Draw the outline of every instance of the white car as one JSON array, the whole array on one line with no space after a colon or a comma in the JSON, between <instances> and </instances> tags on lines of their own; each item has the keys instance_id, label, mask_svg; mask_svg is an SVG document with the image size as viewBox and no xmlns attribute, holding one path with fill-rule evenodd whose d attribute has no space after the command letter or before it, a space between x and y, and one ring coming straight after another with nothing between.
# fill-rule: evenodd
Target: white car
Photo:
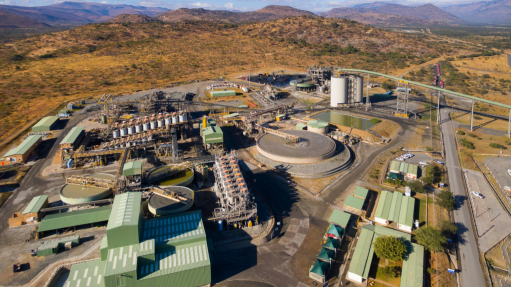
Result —
<instances>
[{"instance_id":1,"label":"white car","mask_svg":"<svg viewBox=\"0 0 511 287\"><path fill-rule=\"evenodd\" d=\"M397 161L404 161L404 159L400 157L396 158Z\"/></svg>"},{"instance_id":2,"label":"white car","mask_svg":"<svg viewBox=\"0 0 511 287\"><path fill-rule=\"evenodd\" d=\"M429 164L423 161L422 161L418 164L422 166L428 165Z\"/></svg>"},{"instance_id":3,"label":"white car","mask_svg":"<svg viewBox=\"0 0 511 287\"><path fill-rule=\"evenodd\" d=\"M484 196L480 193L475 191L471 191L472 194L482 199L484 199Z\"/></svg>"}]
</instances>

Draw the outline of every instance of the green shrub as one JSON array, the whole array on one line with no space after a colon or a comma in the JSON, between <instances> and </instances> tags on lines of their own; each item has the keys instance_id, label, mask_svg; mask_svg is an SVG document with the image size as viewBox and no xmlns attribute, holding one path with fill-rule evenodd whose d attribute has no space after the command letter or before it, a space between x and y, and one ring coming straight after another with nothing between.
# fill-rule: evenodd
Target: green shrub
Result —
<instances>
[{"instance_id":1,"label":"green shrub","mask_svg":"<svg viewBox=\"0 0 511 287\"><path fill-rule=\"evenodd\" d=\"M373 118L369 121L373 124L377 124L381 122L381 120L376 118Z\"/></svg>"},{"instance_id":2,"label":"green shrub","mask_svg":"<svg viewBox=\"0 0 511 287\"><path fill-rule=\"evenodd\" d=\"M387 267L382 267L381 272L382 270L382 274L386 277L392 278L396 278L397 277L397 273L395 269L396 269L395 266L385 266Z\"/></svg>"},{"instance_id":3,"label":"green shrub","mask_svg":"<svg viewBox=\"0 0 511 287\"><path fill-rule=\"evenodd\" d=\"M469 136L473 138L478 138L476 137L478 136L473 133L468 133L468 137Z\"/></svg>"},{"instance_id":4,"label":"green shrub","mask_svg":"<svg viewBox=\"0 0 511 287\"><path fill-rule=\"evenodd\" d=\"M470 149L475 149L475 148L472 142L469 141L465 139L461 139L459 142L462 146L467 148Z\"/></svg>"},{"instance_id":5,"label":"green shrub","mask_svg":"<svg viewBox=\"0 0 511 287\"><path fill-rule=\"evenodd\" d=\"M461 135L465 135L465 132L463 131L459 130L458 129L457 134Z\"/></svg>"},{"instance_id":6,"label":"green shrub","mask_svg":"<svg viewBox=\"0 0 511 287\"><path fill-rule=\"evenodd\" d=\"M434 268L427 268L427 272L430 274L436 274L436 269Z\"/></svg>"},{"instance_id":7,"label":"green shrub","mask_svg":"<svg viewBox=\"0 0 511 287\"><path fill-rule=\"evenodd\" d=\"M493 148L503 149L507 149L508 148L500 144L496 143L490 143L489 146Z\"/></svg>"},{"instance_id":8,"label":"green shrub","mask_svg":"<svg viewBox=\"0 0 511 287\"><path fill-rule=\"evenodd\" d=\"M483 118L477 115L474 115L473 118L477 120L481 120Z\"/></svg>"}]
</instances>

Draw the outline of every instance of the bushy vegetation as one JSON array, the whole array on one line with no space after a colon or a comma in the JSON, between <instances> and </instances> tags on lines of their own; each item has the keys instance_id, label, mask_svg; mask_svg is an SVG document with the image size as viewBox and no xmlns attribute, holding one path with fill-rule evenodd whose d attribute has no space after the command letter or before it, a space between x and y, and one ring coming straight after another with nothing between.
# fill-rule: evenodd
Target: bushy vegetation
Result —
<instances>
[{"instance_id":1,"label":"bushy vegetation","mask_svg":"<svg viewBox=\"0 0 511 287\"><path fill-rule=\"evenodd\" d=\"M437 197L438 197L438 205L450 211L454 209L455 200L452 192L448 190L444 190L440 191Z\"/></svg>"},{"instance_id":2,"label":"bushy vegetation","mask_svg":"<svg viewBox=\"0 0 511 287\"><path fill-rule=\"evenodd\" d=\"M489 146L493 148L502 149L506 149L508 148L503 145L498 143L490 143Z\"/></svg>"},{"instance_id":3,"label":"bushy vegetation","mask_svg":"<svg viewBox=\"0 0 511 287\"><path fill-rule=\"evenodd\" d=\"M440 167L434 164L424 166L423 171L424 175L422 179L423 182L427 184L436 184L440 182L441 178L442 171Z\"/></svg>"},{"instance_id":4,"label":"bushy vegetation","mask_svg":"<svg viewBox=\"0 0 511 287\"><path fill-rule=\"evenodd\" d=\"M392 236L380 236L373 242L375 253L377 257L386 259L394 262L403 260L403 256L407 251L406 247L403 241L399 238Z\"/></svg>"},{"instance_id":5,"label":"bushy vegetation","mask_svg":"<svg viewBox=\"0 0 511 287\"><path fill-rule=\"evenodd\" d=\"M409 187L412 192L417 193L425 193L426 191L426 190L423 185L423 183L419 180L414 180L407 183L408 188Z\"/></svg>"},{"instance_id":6,"label":"bushy vegetation","mask_svg":"<svg viewBox=\"0 0 511 287\"><path fill-rule=\"evenodd\" d=\"M465 132L461 130L459 130L456 132L460 135L465 135Z\"/></svg>"},{"instance_id":7,"label":"bushy vegetation","mask_svg":"<svg viewBox=\"0 0 511 287\"><path fill-rule=\"evenodd\" d=\"M381 122L381 120L376 118L373 118L369 121L373 124L377 124Z\"/></svg>"},{"instance_id":8,"label":"bushy vegetation","mask_svg":"<svg viewBox=\"0 0 511 287\"><path fill-rule=\"evenodd\" d=\"M472 142L471 142L466 139L460 139L459 141L460 145L466 148L471 149L475 149L475 148Z\"/></svg>"},{"instance_id":9,"label":"bushy vegetation","mask_svg":"<svg viewBox=\"0 0 511 287\"><path fill-rule=\"evenodd\" d=\"M417 243L424 246L428 250L432 252L439 252L443 250L446 243L447 243L447 239L442 232L434 227L430 226L422 226L414 232Z\"/></svg>"}]
</instances>

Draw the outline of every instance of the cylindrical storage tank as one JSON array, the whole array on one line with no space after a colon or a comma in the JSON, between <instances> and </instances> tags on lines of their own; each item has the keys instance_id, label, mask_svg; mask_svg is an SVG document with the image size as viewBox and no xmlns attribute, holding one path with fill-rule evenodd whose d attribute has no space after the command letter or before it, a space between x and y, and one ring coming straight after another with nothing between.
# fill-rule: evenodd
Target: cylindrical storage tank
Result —
<instances>
[{"instance_id":1,"label":"cylindrical storage tank","mask_svg":"<svg viewBox=\"0 0 511 287\"><path fill-rule=\"evenodd\" d=\"M184 119L184 115L182 114L180 115L179 116L179 122L184 122L185 120Z\"/></svg>"},{"instance_id":2,"label":"cylindrical storage tank","mask_svg":"<svg viewBox=\"0 0 511 287\"><path fill-rule=\"evenodd\" d=\"M178 116L173 116L172 119L172 123L174 124L178 123Z\"/></svg>"},{"instance_id":3,"label":"cylindrical storage tank","mask_svg":"<svg viewBox=\"0 0 511 287\"><path fill-rule=\"evenodd\" d=\"M320 86L319 89L320 94L321 93L325 93L326 87L324 86Z\"/></svg>"},{"instance_id":4,"label":"cylindrical storage tank","mask_svg":"<svg viewBox=\"0 0 511 287\"><path fill-rule=\"evenodd\" d=\"M119 135L119 130L114 130L113 133L113 138L115 138L119 137L120 133Z\"/></svg>"},{"instance_id":5,"label":"cylindrical storage tank","mask_svg":"<svg viewBox=\"0 0 511 287\"><path fill-rule=\"evenodd\" d=\"M122 137L127 135L127 129L125 128L121 128L120 132L121 136Z\"/></svg>"},{"instance_id":6,"label":"cylindrical storage tank","mask_svg":"<svg viewBox=\"0 0 511 287\"><path fill-rule=\"evenodd\" d=\"M164 120L163 119L159 119L157 123L158 123L158 128L164 127Z\"/></svg>"},{"instance_id":7,"label":"cylindrical storage tank","mask_svg":"<svg viewBox=\"0 0 511 287\"><path fill-rule=\"evenodd\" d=\"M128 129L128 134L130 134L130 135L134 133L135 131L135 127L133 126L129 126Z\"/></svg>"},{"instance_id":8,"label":"cylindrical storage tank","mask_svg":"<svg viewBox=\"0 0 511 287\"><path fill-rule=\"evenodd\" d=\"M183 113L182 117L183 115L183 122L186 121L187 121L187 113Z\"/></svg>"},{"instance_id":9,"label":"cylindrical storage tank","mask_svg":"<svg viewBox=\"0 0 511 287\"><path fill-rule=\"evenodd\" d=\"M138 133L142 132L142 125L136 125L135 127L136 133Z\"/></svg>"},{"instance_id":10,"label":"cylindrical storage tank","mask_svg":"<svg viewBox=\"0 0 511 287\"><path fill-rule=\"evenodd\" d=\"M171 119L169 118L165 118L165 125L167 126L171 124Z\"/></svg>"},{"instance_id":11,"label":"cylindrical storage tank","mask_svg":"<svg viewBox=\"0 0 511 287\"><path fill-rule=\"evenodd\" d=\"M346 77L332 77L331 80L331 107L336 107L340 104L346 104L348 101L348 78Z\"/></svg>"},{"instance_id":12,"label":"cylindrical storage tank","mask_svg":"<svg viewBox=\"0 0 511 287\"><path fill-rule=\"evenodd\" d=\"M157 125L158 124L154 121L150 122L150 128L152 129L156 129Z\"/></svg>"},{"instance_id":13,"label":"cylindrical storage tank","mask_svg":"<svg viewBox=\"0 0 511 287\"><path fill-rule=\"evenodd\" d=\"M355 102L363 102L363 77L357 76L356 79L356 89Z\"/></svg>"},{"instance_id":14,"label":"cylindrical storage tank","mask_svg":"<svg viewBox=\"0 0 511 287\"><path fill-rule=\"evenodd\" d=\"M149 127L149 123L144 123L143 126L143 130L145 131L151 129Z\"/></svg>"}]
</instances>

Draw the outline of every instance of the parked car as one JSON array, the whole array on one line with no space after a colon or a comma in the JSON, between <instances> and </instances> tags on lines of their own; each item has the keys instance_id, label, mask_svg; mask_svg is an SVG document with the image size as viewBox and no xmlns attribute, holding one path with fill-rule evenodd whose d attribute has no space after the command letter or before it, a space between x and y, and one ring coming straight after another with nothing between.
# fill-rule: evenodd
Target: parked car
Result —
<instances>
[{"instance_id":1,"label":"parked car","mask_svg":"<svg viewBox=\"0 0 511 287\"><path fill-rule=\"evenodd\" d=\"M480 193L475 191L471 191L472 194L482 199L484 199L484 196Z\"/></svg>"}]
</instances>

